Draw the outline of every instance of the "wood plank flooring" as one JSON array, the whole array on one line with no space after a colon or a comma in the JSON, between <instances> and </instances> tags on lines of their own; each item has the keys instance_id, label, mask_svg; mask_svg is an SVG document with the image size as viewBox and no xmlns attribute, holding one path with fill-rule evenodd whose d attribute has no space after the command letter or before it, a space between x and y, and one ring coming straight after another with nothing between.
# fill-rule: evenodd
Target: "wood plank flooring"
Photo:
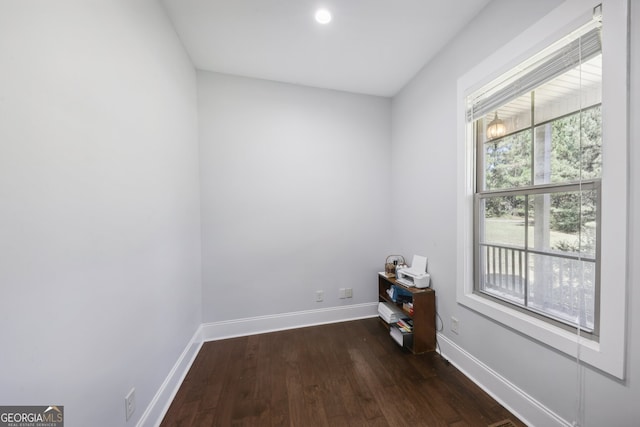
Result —
<instances>
[{"instance_id":1,"label":"wood plank flooring","mask_svg":"<svg viewBox=\"0 0 640 427\"><path fill-rule=\"evenodd\" d=\"M486 426L509 419L517 426L525 426L520 421L436 353L413 355L395 344L377 318L304 328L204 343L166 415L161 426L400 426Z\"/></svg>"}]
</instances>

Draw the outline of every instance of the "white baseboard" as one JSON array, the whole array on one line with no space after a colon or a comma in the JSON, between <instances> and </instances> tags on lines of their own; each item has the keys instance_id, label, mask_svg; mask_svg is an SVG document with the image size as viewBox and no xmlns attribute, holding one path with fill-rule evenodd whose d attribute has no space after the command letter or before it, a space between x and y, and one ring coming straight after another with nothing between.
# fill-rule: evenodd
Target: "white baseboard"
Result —
<instances>
[{"instance_id":1,"label":"white baseboard","mask_svg":"<svg viewBox=\"0 0 640 427\"><path fill-rule=\"evenodd\" d=\"M354 320L371 317L377 317L377 303L365 303L353 305L271 315L202 324L198 329L159 389L136 425L136 427L155 427L159 426L198 353L204 341L209 341L303 327Z\"/></svg>"},{"instance_id":2,"label":"white baseboard","mask_svg":"<svg viewBox=\"0 0 640 427\"><path fill-rule=\"evenodd\" d=\"M211 341L241 336L245 336L257 334L324 324L340 322L378 316L377 308L378 302L328 308L262 316L256 317L208 323L202 325L202 341Z\"/></svg>"},{"instance_id":3,"label":"white baseboard","mask_svg":"<svg viewBox=\"0 0 640 427\"><path fill-rule=\"evenodd\" d=\"M138 427L159 426L163 419L198 353L202 345L201 332L202 326L200 326L176 362L136 425Z\"/></svg>"},{"instance_id":4,"label":"white baseboard","mask_svg":"<svg viewBox=\"0 0 640 427\"><path fill-rule=\"evenodd\" d=\"M564 419L549 409L492 369L473 356L441 333L438 333L437 337L441 354L466 376L498 402L525 423L530 426L559 427L571 427L572 423Z\"/></svg>"}]
</instances>

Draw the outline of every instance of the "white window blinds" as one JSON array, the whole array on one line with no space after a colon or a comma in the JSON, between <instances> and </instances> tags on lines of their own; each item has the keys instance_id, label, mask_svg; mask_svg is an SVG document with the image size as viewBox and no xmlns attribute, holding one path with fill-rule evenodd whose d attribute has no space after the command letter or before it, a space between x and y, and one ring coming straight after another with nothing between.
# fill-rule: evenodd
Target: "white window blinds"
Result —
<instances>
[{"instance_id":1,"label":"white window blinds","mask_svg":"<svg viewBox=\"0 0 640 427\"><path fill-rule=\"evenodd\" d=\"M557 49L534 62L510 78L503 76L496 80L500 83L493 83L486 86L466 99L468 100L466 116L468 122L475 120L491 112L526 93L562 74L576 67L601 53L602 49L601 40L601 27L600 22L589 23L590 28L584 29L565 39Z\"/></svg>"}]
</instances>

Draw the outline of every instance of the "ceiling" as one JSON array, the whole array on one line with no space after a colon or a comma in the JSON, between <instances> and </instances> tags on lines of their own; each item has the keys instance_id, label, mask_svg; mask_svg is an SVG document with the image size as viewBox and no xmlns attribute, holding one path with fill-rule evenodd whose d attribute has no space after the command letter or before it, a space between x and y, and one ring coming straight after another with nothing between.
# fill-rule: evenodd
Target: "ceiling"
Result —
<instances>
[{"instance_id":1,"label":"ceiling","mask_svg":"<svg viewBox=\"0 0 640 427\"><path fill-rule=\"evenodd\" d=\"M458 0L454 2L438 0L161 0L194 64L197 69L350 92L383 96L393 96L491 0ZM314 20L315 11L321 7L329 10L334 18L329 24L321 25Z\"/></svg>"}]
</instances>

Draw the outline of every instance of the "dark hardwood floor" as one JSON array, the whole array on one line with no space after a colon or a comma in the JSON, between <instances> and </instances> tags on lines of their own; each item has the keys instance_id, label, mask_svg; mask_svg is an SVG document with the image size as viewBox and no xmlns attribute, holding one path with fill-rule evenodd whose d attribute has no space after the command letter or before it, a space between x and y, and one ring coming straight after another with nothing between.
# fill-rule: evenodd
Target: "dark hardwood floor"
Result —
<instances>
[{"instance_id":1,"label":"dark hardwood floor","mask_svg":"<svg viewBox=\"0 0 640 427\"><path fill-rule=\"evenodd\" d=\"M516 426L525 426L521 422L436 353L413 355L395 344L378 318L297 329L204 343L163 421L161 426L373 426L486 426L508 419Z\"/></svg>"}]
</instances>

